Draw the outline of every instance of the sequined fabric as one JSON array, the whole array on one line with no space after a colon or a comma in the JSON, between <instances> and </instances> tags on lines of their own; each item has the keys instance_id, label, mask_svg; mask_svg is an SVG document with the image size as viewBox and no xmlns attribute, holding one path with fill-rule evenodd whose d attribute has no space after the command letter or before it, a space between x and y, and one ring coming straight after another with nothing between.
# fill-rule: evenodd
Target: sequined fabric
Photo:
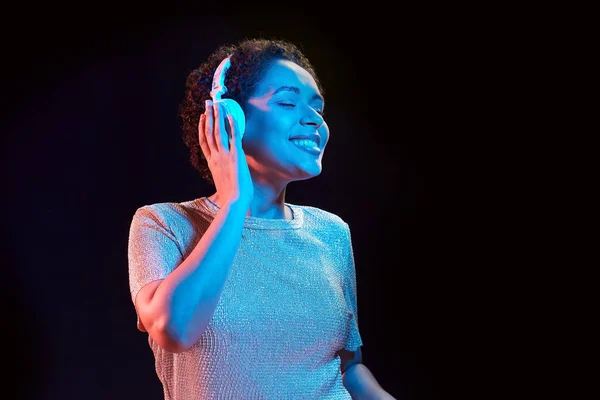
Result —
<instances>
[{"instance_id":1,"label":"sequined fabric","mask_svg":"<svg viewBox=\"0 0 600 400\"><path fill-rule=\"evenodd\" d=\"M349 227L340 217L317 208L286 203L293 210L293 220L246 217L242 238L216 309L208 328L192 348L182 353L173 353L163 350L148 335L148 342L154 354L156 372L163 386L165 400L225 399L351 399L343 384L337 351L344 348L353 352L362 344L357 317L355 269ZM130 228L128 254L131 297L133 302L140 288L152 281L164 278L185 259L195 246L218 211L218 207L204 197L180 203L160 203L140 207L134 214Z\"/></svg>"}]
</instances>

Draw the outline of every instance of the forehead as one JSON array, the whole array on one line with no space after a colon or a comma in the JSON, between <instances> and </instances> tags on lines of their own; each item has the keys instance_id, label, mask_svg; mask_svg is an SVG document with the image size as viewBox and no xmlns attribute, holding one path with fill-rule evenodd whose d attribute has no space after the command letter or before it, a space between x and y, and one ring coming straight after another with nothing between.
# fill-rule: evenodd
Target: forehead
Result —
<instances>
[{"instance_id":1,"label":"forehead","mask_svg":"<svg viewBox=\"0 0 600 400\"><path fill-rule=\"evenodd\" d=\"M307 70L288 60L276 60L265 73L260 82L257 89L259 93L265 93L271 90L276 89L282 86L296 86L302 90L306 90L311 93L319 93L318 87L315 80Z\"/></svg>"}]
</instances>

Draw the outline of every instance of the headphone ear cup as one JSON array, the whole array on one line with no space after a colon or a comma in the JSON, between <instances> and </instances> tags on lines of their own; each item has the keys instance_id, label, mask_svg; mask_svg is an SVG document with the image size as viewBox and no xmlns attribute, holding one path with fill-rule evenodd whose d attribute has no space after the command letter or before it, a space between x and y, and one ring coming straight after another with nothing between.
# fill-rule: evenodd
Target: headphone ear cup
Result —
<instances>
[{"instance_id":1,"label":"headphone ear cup","mask_svg":"<svg viewBox=\"0 0 600 400\"><path fill-rule=\"evenodd\" d=\"M217 103L221 103L226 109L227 114L232 115L236 131L242 139L245 131L245 115L241 107L235 100L231 99L220 99L214 102Z\"/></svg>"}]
</instances>

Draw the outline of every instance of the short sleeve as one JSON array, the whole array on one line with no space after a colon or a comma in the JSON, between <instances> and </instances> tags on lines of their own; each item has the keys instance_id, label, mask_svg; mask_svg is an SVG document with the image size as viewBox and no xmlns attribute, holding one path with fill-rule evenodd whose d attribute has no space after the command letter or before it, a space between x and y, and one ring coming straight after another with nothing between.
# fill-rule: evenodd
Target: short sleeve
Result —
<instances>
[{"instance_id":1,"label":"short sleeve","mask_svg":"<svg viewBox=\"0 0 600 400\"><path fill-rule=\"evenodd\" d=\"M355 352L359 347L363 345L362 339L360 335L358 324L357 291L357 287L355 265L353 249L350 230L348 225L345 222L345 253L344 257L346 264L344 283L344 294L347 304L353 315L350 324L350 333L345 345L345 349L351 351Z\"/></svg>"},{"instance_id":2,"label":"short sleeve","mask_svg":"<svg viewBox=\"0 0 600 400\"><path fill-rule=\"evenodd\" d=\"M129 283L132 300L135 306L135 299L140 289L147 284L153 281L163 279L182 262L183 257L175 236L169 227L166 218L160 215L159 211L145 206L138 209L134 215L130 226L128 250Z\"/></svg>"}]
</instances>

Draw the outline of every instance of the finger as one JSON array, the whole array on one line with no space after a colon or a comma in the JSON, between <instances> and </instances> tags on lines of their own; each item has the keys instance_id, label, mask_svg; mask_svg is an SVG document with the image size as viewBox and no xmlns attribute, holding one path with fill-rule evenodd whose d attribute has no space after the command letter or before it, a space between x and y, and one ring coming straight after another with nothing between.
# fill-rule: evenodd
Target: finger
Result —
<instances>
[{"instance_id":1,"label":"finger","mask_svg":"<svg viewBox=\"0 0 600 400\"><path fill-rule=\"evenodd\" d=\"M207 142L205 128L206 119L206 115L201 113L198 129L199 143L206 160L210 159L210 155L211 155L209 147Z\"/></svg>"},{"instance_id":2,"label":"finger","mask_svg":"<svg viewBox=\"0 0 600 400\"><path fill-rule=\"evenodd\" d=\"M229 150L226 145L227 141L224 139L227 135L225 124L226 113L223 105L218 102L214 108L215 116L215 140L218 151L225 151Z\"/></svg>"},{"instance_id":3,"label":"finger","mask_svg":"<svg viewBox=\"0 0 600 400\"><path fill-rule=\"evenodd\" d=\"M217 146L215 142L214 125L214 121L213 102L207 99L205 105L206 103L205 111L206 115L205 130L205 135L211 155L215 152L217 152Z\"/></svg>"}]
</instances>

